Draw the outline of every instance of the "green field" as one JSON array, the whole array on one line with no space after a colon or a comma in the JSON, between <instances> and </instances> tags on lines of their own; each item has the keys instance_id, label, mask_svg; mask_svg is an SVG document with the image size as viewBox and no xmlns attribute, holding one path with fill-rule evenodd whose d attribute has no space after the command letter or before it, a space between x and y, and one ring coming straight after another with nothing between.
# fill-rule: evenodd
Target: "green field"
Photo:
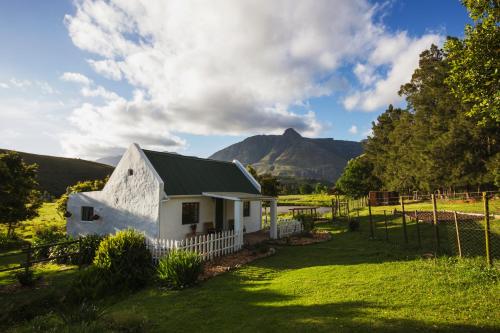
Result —
<instances>
[{"instance_id":1,"label":"green field","mask_svg":"<svg viewBox=\"0 0 500 333\"><path fill-rule=\"evenodd\" d=\"M312 194L308 195L282 195L278 197L278 205L311 206L331 206L331 202L334 197L333 195L323 194Z\"/></svg>"},{"instance_id":2,"label":"green field","mask_svg":"<svg viewBox=\"0 0 500 333\"><path fill-rule=\"evenodd\" d=\"M153 332L175 331L230 332L237 331L246 332L309 331L332 332L494 332L500 330L500 276L498 268L485 269L484 258L457 259L445 257L427 260L421 259L421 252L412 247L405 247L379 240L369 240L366 215L362 220L361 232L348 232L345 220L334 224L323 224L318 227L334 234L331 241L310 246L279 247L275 256L255 261L238 270L221 275L192 288L180 291L167 291L154 286L129 296L122 295L118 300L106 300L100 305L106 308L104 316L93 324L98 332L110 329L107 323L114 322L129 327L144 326L142 331ZM53 304L44 308L39 305L63 294L75 270L63 266L61 271L51 271L46 278L46 287L33 290L22 290L13 294L2 295L2 303L17 304L33 299L41 316L33 321L10 326L8 331L30 331L41 322L62 323ZM390 228L390 233L401 234L400 225L395 221Z\"/></svg>"}]
</instances>

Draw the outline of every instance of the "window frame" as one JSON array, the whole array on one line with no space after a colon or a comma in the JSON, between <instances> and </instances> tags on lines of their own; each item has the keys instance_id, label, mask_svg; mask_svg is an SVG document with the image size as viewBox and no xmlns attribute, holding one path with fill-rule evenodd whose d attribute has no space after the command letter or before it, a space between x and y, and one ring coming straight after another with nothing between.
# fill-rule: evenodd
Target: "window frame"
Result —
<instances>
[{"instance_id":1,"label":"window frame","mask_svg":"<svg viewBox=\"0 0 500 333\"><path fill-rule=\"evenodd\" d=\"M244 201L243 204L243 217L250 217L251 215L251 202L249 201Z\"/></svg>"},{"instance_id":2,"label":"window frame","mask_svg":"<svg viewBox=\"0 0 500 333\"><path fill-rule=\"evenodd\" d=\"M80 210L81 216L81 221L90 222L94 221L93 217L95 214L95 210L93 206L81 206L81 212ZM90 209L90 215L88 212Z\"/></svg>"},{"instance_id":3,"label":"window frame","mask_svg":"<svg viewBox=\"0 0 500 333\"><path fill-rule=\"evenodd\" d=\"M198 224L200 221L200 203L198 202L184 202L182 203L181 212L181 221L182 225L187 225ZM187 211L185 214L185 209L191 209L189 208L193 206L194 212L190 213L192 219L187 220L187 215L188 217Z\"/></svg>"}]
</instances>

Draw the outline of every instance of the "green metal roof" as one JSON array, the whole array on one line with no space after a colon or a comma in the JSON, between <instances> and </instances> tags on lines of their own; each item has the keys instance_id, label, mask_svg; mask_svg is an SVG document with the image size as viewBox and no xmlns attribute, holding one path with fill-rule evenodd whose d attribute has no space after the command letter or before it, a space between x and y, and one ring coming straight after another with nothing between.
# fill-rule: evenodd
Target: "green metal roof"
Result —
<instances>
[{"instance_id":1,"label":"green metal roof","mask_svg":"<svg viewBox=\"0 0 500 333\"><path fill-rule=\"evenodd\" d=\"M260 194L257 189L234 163L186 156L171 153L167 153L143 150L145 154L163 181L166 195L200 195L204 192L240 192L252 194Z\"/></svg>"}]
</instances>

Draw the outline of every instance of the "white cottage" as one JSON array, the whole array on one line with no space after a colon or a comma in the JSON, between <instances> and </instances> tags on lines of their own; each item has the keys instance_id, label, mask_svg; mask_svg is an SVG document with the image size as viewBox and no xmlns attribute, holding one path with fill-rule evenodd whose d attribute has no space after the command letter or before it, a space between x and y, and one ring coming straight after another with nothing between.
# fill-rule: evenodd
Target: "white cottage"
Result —
<instances>
[{"instance_id":1,"label":"white cottage","mask_svg":"<svg viewBox=\"0 0 500 333\"><path fill-rule=\"evenodd\" d=\"M242 231L248 233L261 230L262 201L271 201L271 222L270 237L276 239L276 198L262 195L260 185L239 161L225 162L141 149L138 144L132 144L125 153L102 191L77 193L70 195L67 206L67 233L73 236L85 234L110 234L122 229L132 228L145 233L146 237L180 240L190 236L228 230Z\"/></svg>"}]
</instances>

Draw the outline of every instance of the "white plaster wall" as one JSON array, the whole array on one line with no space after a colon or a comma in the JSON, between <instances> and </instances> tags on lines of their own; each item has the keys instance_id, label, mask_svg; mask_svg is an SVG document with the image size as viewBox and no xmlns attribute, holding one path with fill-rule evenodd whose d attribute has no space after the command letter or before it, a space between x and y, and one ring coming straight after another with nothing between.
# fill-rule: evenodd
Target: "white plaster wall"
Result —
<instances>
[{"instance_id":1,"label":"white plaster wall","mask_svg":"<svg viewBox=\"0 0 500 333\"><path fill-rule=\"evenodd\" d=\"M261 202L259 201L253 201L251 202L250 203L250 216L246 217L243 217L244 224L246 233L255 232L261 229Z\"/></svg>"},{"instance_id":2,"label":"white plaster wall","mask_svg":"<svg viewBox=\"0 0 500 333\"><path fill-rule=\"evenodd\" d=\"M68 220L67 228L68 234L72 235L96 233L104 234L113 233L119 230L130 228L143 232L149 237L158 237L158 219L160 199L163 195L163 183L139 147L134 144L127 150L102 191L98 192L89 192L72 195L68 201L68 211L73 214ZM81 206L95 206L95 212L100 216L99 220L91 222L81 221ZM133 175L128 176L128 169L133 169Z\"/></svg>"},{"instance_id":3,"label":"white plaster wall","mask_svg":"<svg viewBox=\"0 0 500 333\"><path fill-rule=\"evenodd\" d=\"M161 203L160 222L160 237L166 239L181 240L185 238L187 234L191 232L190 224L182 225L182 203L187 202L196 202L200 203L200 217L199 222L197 225L197 232L204 232L204 223L211 222L215 225L215 200L212 198L201 196L192 196L194 197L171 198Z\"/></svg>"}]
</instances>

